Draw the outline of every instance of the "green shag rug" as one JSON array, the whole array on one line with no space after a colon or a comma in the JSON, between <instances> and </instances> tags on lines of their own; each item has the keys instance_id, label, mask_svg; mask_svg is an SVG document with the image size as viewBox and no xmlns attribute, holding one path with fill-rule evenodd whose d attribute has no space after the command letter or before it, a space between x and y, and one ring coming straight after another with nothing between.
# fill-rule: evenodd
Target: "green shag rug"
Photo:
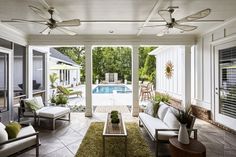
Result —
<instances>
[{"instance_id":1,"label":"green shag rug","mask_svg":"<svg viewBox=\"0 0 236 157\"><path fill-rule=\"evenodd\" d=\"M76 154L76 157L102 157L103 155L103 140L102 135L104 126L104 122L92 122L90 126ZM138 124L134 123L125 123L126 127L128 136L127 141L127 156L130 157L152 157L154 156L144 138L142 137L141 132L138 126ZM124 138L120 137L109 137L107 138L106 139L106 157L121 157L125 156L124 151L125 149Z\"/></svg>"}]
</instances>

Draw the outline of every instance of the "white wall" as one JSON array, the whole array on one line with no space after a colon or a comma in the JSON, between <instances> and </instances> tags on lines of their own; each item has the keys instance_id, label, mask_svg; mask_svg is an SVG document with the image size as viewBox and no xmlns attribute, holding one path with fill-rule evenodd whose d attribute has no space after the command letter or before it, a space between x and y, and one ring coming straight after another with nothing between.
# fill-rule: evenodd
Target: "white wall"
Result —
<instances>
[{"instance_id":1,"label":"white wall","mask_svg":"<svg viewBox=\"0 0 236 157\"><path fill-rule=\"evenodd\" d=\"M173 97L177 98L178 99L182 99L182 77L183 69L178 67L182 67L183 59L184 59L183 56L184 50L185 52L184 46L167 46L169 47L164 47L160 48L156 54L156 89L158 92L167 93ZM169 61L171 61L174 67L173 68L173 74L172 78L168 79L166 78L165 73L165 69L166 63Z\"/></svg>"},{"instance_id":2,"label":"white wall","mask_svg":"<svg viewBox=\"0 0 236 157\"><path fill-rule=\"evenodd\" d=\"M214 74L215 76L214 69L215 64L214 61L214 49L219 45L230 42L236 40L236 19L235 19L231 21L206 34L205 34L198 38L196 47L196 51L194 55L194 68L193 70L195 71L194 76L195 84L194 95L193 100L194 98L194 104L205 108L214 111L215 100L214 99L215 90L214 85L215 79Z\"/></svg>"},{"instance_id":3,"label":"white wall","mask_svg":"<svg viewBox=\"0 0 236 157\"><path fill-rule=\"evenodd\" d=\"M219 113L219 106L218 83L219 77L218 79L217 67L218 63L217 58L218 54L218 50L222 48L227 48L231 47L236 46L236 18L235 18L218 27L218 28L207 33L198 38L194 60L194 83L195 85L193 97L193 104L211 110L212 119L224 125L236 130L235 123L236 125L236 119L231 118L226 116Z\"/></svg>"}]
</instances>

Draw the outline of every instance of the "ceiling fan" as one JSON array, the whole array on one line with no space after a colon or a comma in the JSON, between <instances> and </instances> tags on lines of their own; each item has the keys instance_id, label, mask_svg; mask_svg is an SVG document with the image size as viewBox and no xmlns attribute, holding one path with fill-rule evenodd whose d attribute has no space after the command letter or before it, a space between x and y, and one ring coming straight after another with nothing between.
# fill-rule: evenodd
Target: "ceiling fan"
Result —
<instances>
[{"instance_id":1,"label":"ceiling fan","mask_svg":"<svg viewBox=\"0 0 236 157\"><path fill-rule=\"evenodd\" d=\"M44 20L35 20L19 19L3 20L0 22L26 22L35 23L43 25L47 25L45 26L47 27L40 32L42 34L50 34L52 30L57 30L64 33L71 35L75 35L78 34L64 27L71 27L80 26L80 19L76 19L66 20L62 21L60 17L57 14L57 13L56 9L48 5L44 0L40 0L40 1L43 6L47 11L48 12L43 11L37 7L33 6L34 5L29 5L29 8L35 13L43 19ZM54 18L57 17L57 19Z\"/></svg>"},{"instance_id":2,"label":"ceiling fan","mask_svg":"<svg viewBox=\"0 0 236 157\"><path fill-rule=\"evenodd\" d=\"M163 25L148 25L143 27L159 27L164 26L165 28L156 35L158 36L162 36L166 34L169 34L170 29L175 28L179 30L180 30L181 33L188 31L192 31L198 28L197 27L197 26L182 24L183 23L196 21L197 20L205 17L209 15L211 11L212 10L208 8L193 14L178 20L177 20L171 16L175 10L175 9L180 8L177 6L171 6L164 10L159 10L158 13L164 20L167 23Z\"/></svg>"}]
</instances>

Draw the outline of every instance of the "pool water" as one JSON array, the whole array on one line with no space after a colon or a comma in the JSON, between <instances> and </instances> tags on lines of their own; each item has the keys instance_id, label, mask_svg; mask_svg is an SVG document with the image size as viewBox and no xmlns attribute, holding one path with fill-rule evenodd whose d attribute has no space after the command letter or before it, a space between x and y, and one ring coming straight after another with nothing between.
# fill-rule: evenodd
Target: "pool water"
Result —
<instances>
[{"instance_id":1,"label":"pool water","mask_svg":"<svg viewBox=\"0 0 236 157\"><path fill-rule=\"evenodd\" d=\"M98 85L97 87L93 89L93 93L98 94L110 94L115 92L120 93L131 93L131 91L127 86L123 85Z\"/></svg>"}]
</instances>

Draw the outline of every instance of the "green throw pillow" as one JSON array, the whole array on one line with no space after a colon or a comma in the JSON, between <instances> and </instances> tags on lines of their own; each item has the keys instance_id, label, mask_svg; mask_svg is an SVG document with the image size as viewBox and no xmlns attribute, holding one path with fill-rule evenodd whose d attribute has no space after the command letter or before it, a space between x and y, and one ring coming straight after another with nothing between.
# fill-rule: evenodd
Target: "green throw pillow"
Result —
<instances>
[{"instance_id":1,"label":"green throw pillow","mask_svg":"<svg viewBox=\"0 0 236 157\"><path fill-rule=\"evenodd\" d=\"M153 117L157 117L157 113L159 108L159 102L154 101L152 102L153 106Z\"/></svg>"},{"instance_id":2,"label":"green throw pillow","mask_svg":"<svg viewBox=\"0 0 236 157\"><path fill-rule=\"evenodd\" d=\"M5 130L7 131L8 135L8 137L9 139L16 138L21 128L21 125L17 122L12 122L7 125L6 126Z\"/></svg>"},{"instance_id":3,"label":"green throw pillow","mask_svg":"<svg viewBox=\"0 0 236 157\"><path fill-rule=\"evenodd\" d=\"M36 99L28 99L30 100L25 100L25 104L27 108L28 108L32 111L35 111L41 108L41 106L37 103L38 102L34 100Z\"/></svg>"}]
</instances>

